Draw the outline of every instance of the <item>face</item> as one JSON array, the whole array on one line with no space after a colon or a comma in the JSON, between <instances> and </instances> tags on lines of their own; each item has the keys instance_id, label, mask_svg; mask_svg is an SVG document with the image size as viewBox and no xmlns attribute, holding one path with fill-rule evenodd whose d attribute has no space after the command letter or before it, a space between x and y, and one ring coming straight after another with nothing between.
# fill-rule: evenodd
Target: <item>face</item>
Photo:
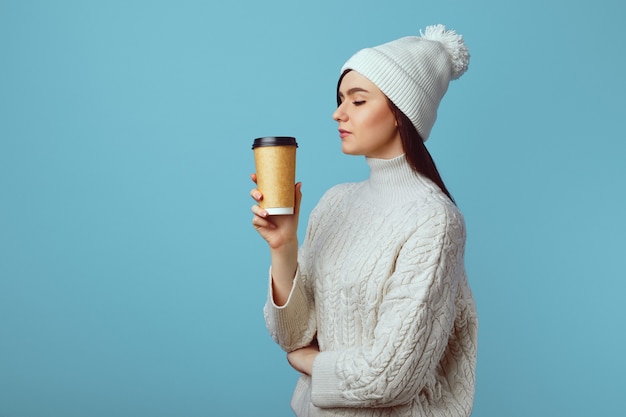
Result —
<instances>
[{"instance_id":1,"label":"face","mask_svg":"<svg viewBox=\"0 0 626 417\"><path fill-rule=\"evenodd\" d=\"M350 71L343 78L339 87L339 96L341 103L333 114L333 119L337 121L342 142L342 151L347 154L354 155L361 155L373 158L388 159L401 155L403 151L402 144L395 117L388 105L387 98L382 91L366 78L355 71Z\"/></svg>"}]
</instances>

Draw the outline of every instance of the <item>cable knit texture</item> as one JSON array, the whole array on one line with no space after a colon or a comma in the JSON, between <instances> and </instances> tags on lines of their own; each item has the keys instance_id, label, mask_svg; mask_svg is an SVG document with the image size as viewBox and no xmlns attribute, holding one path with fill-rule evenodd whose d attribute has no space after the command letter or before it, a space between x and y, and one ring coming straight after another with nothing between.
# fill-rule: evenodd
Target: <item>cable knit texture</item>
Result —
<instances>
[{"instance_id":1,"label":"cable knit texture","mask_svg":"<svg viewBox=\"0 0 626 417\"><path fill-rule=\"evenodd\" d=\"M404 156L389 160L367 159L371 172L370 178L362 182L337 185L329 190L311 213L305 239L299 250L298 267L290 297L284 306L278 308L272 301L271 284L264 312L269 333L286 352L308 345L317 337L321 352L315 360L311 377L302 376L298 382L292 400L292 406L297 416L470 416L473 403L477 346L477 318L473 297L466 278L464 263L465 227L461 213L437 186L411 169Z\"/></svg>"}]
</instances>

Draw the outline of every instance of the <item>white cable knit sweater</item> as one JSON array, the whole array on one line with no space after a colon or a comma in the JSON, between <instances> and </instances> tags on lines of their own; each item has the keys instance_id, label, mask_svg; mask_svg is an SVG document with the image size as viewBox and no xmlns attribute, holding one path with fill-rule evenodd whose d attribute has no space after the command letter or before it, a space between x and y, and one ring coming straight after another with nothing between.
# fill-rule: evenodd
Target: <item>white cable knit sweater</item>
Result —
<instances>
[{"instance_id":1,"label":"white cable knit sweater","mask_svg":"<svg viewBox=\"0 0 626 417\"><path fill-rule=\"evenodd\" d=\"M286 352L308 345L316 337L321 351L315 360L311 377L301 376L293 396L292 406L297 416L470 416L473 403L477 346L477 317L473 297L466 278L464 263L465 227L461 213L437 186L412 170L403 155L390 160L367 159L371 172L369 180L335 186L326 193L311 214L306 235L298 254L298 268L290 296L285 306L277 307L272 302L271 286L264 312L270 334Z\"/></svg>"}]
</instances>

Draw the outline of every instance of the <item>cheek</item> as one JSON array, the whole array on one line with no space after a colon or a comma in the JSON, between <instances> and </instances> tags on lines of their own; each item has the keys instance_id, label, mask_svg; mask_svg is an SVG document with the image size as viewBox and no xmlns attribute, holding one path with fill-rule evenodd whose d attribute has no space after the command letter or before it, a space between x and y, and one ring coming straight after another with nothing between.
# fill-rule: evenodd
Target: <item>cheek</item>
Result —
<instances>
[{"instance_id":1,"label":"cheek","mask_svg":"<svg viewBox=\"0 0 626 417\"><path fill-rule=\"evenodd\" d=\"M370 129L375 130L379 134L386 136L394 134L397 130L396 122L394 116L390 109L386 108L382 108L371 114L368 120L368 124Z\"/></svg>"}]
</instances>

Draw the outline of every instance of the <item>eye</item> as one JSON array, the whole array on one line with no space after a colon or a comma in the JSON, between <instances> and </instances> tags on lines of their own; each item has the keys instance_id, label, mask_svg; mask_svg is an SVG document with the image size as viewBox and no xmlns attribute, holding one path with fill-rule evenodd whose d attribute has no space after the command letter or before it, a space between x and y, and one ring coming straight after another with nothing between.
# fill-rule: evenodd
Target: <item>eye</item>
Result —
<instances>
[{"instance_id":1,"label":"eye","mask_svg":"<svg viewBox=\"0 0 626 417\"><path fill-rule=\"evenodd\" d=\"M366 101L364 100L355 100L357 101L353 101L352 104L356 106L360 106L364 104L365 104Z\"/></svg>"}]
</instances>

